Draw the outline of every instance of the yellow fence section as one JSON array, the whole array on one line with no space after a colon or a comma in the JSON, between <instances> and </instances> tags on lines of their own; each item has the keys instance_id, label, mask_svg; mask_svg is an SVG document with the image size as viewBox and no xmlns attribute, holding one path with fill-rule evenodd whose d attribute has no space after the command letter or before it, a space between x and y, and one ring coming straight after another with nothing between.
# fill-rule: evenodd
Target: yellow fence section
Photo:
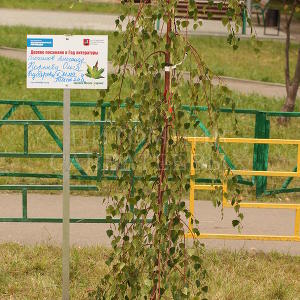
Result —
<instances>
[{"instance_id":1,"label":"yellow fence section","mask_svg":"<svg viewBox=\"0 0 300 300\"><path fill-rule=\"evenodd\" d=\"M227 185L226 181L221 184L209 184L203 185L195 184L194 178L195 174L194 161L195 157L196 145L198 143L228 143L251 144L267 144L290 145L297 145L298 149L297 160L297 172L275 171L264 171L242 170L231 170L227 171L226 177L230 175L259 176L274 177L272 176L287 177L300 177L300 140L274 139L237 138L219 138L217 142L215 138L205 137L184 137L191 145L191 164L190 173L191 177L190 182L190 208L191 216L189 222L189 232L186 237L190 237L204 239L221 239L244 240L266 240L289 241L300 241L300 204L260 203L239 203L241 208L259 208L282 209L291 209L295 210L295 219L294 236L258 235L232 234L224 234L202 233L198 236L192 233L192 228L194 213L195 190L212 190L222 189L223 193L223 207L233 207L226 197L227 193Z\"/></svg>"}]
</instances>

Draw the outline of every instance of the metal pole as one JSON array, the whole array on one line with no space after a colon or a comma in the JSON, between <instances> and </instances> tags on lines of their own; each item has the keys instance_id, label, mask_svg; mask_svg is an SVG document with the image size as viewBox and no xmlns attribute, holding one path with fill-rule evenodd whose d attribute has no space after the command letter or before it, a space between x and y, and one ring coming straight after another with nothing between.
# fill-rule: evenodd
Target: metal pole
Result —
<instances>
[{"instance_id":1,"label":"metal pole","mask_svg":"<svg viewBox=\"0 0 300 300\"><path fill-rule=\"evenodd\" d=\"M64 119L63 124L63 233L62 256L62 282L63 286L62 293L62 300L69 300L69 271L70 249L70 89L64 89L64 96L63 115Z\"/></svg>"}]
</instances>

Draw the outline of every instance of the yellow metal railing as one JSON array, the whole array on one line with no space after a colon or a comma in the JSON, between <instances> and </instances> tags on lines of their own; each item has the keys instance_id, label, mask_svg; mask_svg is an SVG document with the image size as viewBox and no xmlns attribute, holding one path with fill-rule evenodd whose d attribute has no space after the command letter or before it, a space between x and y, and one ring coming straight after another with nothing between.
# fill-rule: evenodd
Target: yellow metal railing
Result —
<instances>
[{"instance_id":1,"label":"yellow metal railing","mask_svg":"<svg viewBox=\"0 0 300 300\"><path fill-rule=\"evenodd\" d=\"M223 207L233 207L227 198L227 182L223 182L222 184L209 184L203 185L195 184L194 178L195 174L194 161L195 159L196 143L216 143L216 139L208 137L184 137L191 145L191 162L190 173L191 177L190 182L190 208L191 216L189 220L189 232L187 233L187 237L206 239L223 239L246 240L267 240L290 241L300 241L300 204L261 203L239 203L240 208L261 208L284 209L291 209L295 210L295 221L294 236L259 235L229 234L224 234L202 233L198 237L192 233L192 228L194 213L195 190L209 190L213 191L221 188L223 192ZM271 177L275 176L284 177L300 177L300 140L270 139L240 138L219 138L217 142L220 143L267 144L288 145L298 145L297 164L297 172L275 171L264 171L242 170L230 170L226 172L225 177L232 175L257 176L262 176Z\"/></svg>"}]
</instances>

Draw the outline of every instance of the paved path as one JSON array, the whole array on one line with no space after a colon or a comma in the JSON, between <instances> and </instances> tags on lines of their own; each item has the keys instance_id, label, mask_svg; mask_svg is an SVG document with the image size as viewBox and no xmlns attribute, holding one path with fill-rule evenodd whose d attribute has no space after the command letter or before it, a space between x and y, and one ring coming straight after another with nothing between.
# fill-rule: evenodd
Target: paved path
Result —
<instances>
[{"instance_id":1,"label":"paved path","mask_svg":"<svg viewBox=\"0 0 300 300\"><path fill-rule=\"evenodd\" d=\"M221 81L231 89L235 91L240 92L244 94L251 94L255 93L267 97L271 97L282 98L286 96L285 86L281 84L275 84L249 80L245 80L236 78L226 77L220 77ZM22 49L14 49L10 48L0 47L0 56L4 56L9 58L18 59L26 62L26 50ZM109 73L114 72L114 69L111 63L109 63ZM188 80L190 75L186 72L183 77ZM216 83L217 81L215 78L214 82Z\"/></svg>"},{"instance_id":2,"label":"paved path","mask_svg":"<svg viewBox=\"0 0 300 300\"><path fill-rule=\"evenodd\" d=\"M115 31L115 22L117 15L102 14L90 13L53 11L37 10L7 9L0 7L0 25L6 25L10 26L19 25L23 25L32 27L55 28L63 28L70 29L74 28L83 29L88 29L106 31ZM196 31L192 29L193 24L190 24L187 29L189 34L216 36L228 36L227 29L223 26L221 21L207 20L203 20L203 25L198 29ZM274 35L277 31L273 29L268 29L268 33L273 35L264 35L264 29L261 27L256 27L255 31L260 39L284 39L286 35L282 32L280 32L279 36ZM250 28L247 28L247 32L246 36L240 36L243 37L249 37L250 33ZM167 28L164 25L164 30Z\"/></svg>"},{"instance_id":3,"label":"paved path","mask_svg":"<svg viewBox=\"0 0 300 300\"><path fill-rule=\"evenodd\" d=\"M245 217L243 222L244 228L241 233L248 234L293 235L295 212L290 210L262 209L243 209ZM62 240L62 224L30 223L0 223L0 243L7 242L17 242L27 244L32 244L44 242L54 244L59 244ZM231 221L236 217L233 209L227 207L224 211L224 218L222 221L220 209L215 209L210 201L196 201L195 206L196 217L200 219L201 232L212 233L235 233L238 231L232 228ZM300 242L256 241L203 240L208 247L218 248L241 249L261 251L270 251L274 250L295 255L300 255ZM110 226L106 224L71 224L71 243L77 245L110 245L109 240L106 235L106 231ZM62 199L62 195L42 195L32 193L28 195L28 217L61 217ZM105 207L102 203L102 197L93 197L71 196L71 217L80 218L90 218L105 217ZM0 217L18 217L22 215L21 202L21 194L0 194Z\"/></svg>"}]
</instances>

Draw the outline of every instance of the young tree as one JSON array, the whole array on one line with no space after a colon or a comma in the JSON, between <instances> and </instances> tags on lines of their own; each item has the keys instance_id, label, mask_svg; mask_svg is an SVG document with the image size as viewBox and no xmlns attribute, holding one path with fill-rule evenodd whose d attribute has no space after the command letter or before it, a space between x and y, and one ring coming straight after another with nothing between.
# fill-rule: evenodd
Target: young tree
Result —
<instances>
[{"instance_id":1,"label":"young tree","mask_svg":"<svg viewBox=\"0 0 300 300\"><path fill-rule=\"evenodd\" d=\"M284 7L286 22L286 35L285 58L285 79L286 89L287 95L286 100L282 109L286 112L290 112L294 111L296 99L300 81L300 46L298 50L298 54L296 66L293 77L291 77L290 62L290 44L291 26L293 18L295 14L296 10L300 10L300 0L294 0L290 1L286 0L284 2ZM287 122L287 118L280 118L279 121L280 123L284 124Z\"/></svg>"},{"instance_id":2,"label":"young tree","mask_svg":"<svg viewBox=\"0 0 300 300\"><path fill-rule=\"evenodd\" d=\"M184 198L189 188L190 164L188 157L191 148L182 137L192 133L192 129L197 127L199 123L193 112L188 117L182 110L183 104L200 105L208 105L209 126L213 136L217 138L222 132L218 125L219 107L229 99L220 93L226 89L212 87L213 74L205 64L187 36L187 29L192 21L194 30L201 25L195 0L189 0L186 19L175 19L178 0L156 0L149 5L141 1L136 12L134 1L122 1L124 12L115 22L119 31L115 33L121 41L114 56L114 63L118 70L117 74L113 75L109 91L101 96L110 99L112 125L109 128L111 133L107 140L114 154L112 161L116 169L117 184L117 192L108 191L107 219L121 218L119 224L111 227L107 232L112 241L112 252L107 261L110 271L102 280L96 294L97 299L170 299L197 299L207 291L206 280L206 273L202 266L202 246L196 238L199 234L198 222L185 206ZM222 22L229 30L228 41L236 48L239 39L237 35L242 25L242 11L245 5L239 0L230 0L219 3L220 10L226 2L227 13ZM208 170L216 176L225 177L225 167L217 146L212 146L211 151L211 161L220 161L217 169ZM192 246L188 250L185 233L188 229L187 220L192 216L193 228L191 233L195 238L188 244ZM184 82L183 71L187 66L190 70L190 81ZM157 19L161 19L163 24L160 30L155 29ZM198 161L190 162L196 166Z\"/></svg>"}]
</instances>

